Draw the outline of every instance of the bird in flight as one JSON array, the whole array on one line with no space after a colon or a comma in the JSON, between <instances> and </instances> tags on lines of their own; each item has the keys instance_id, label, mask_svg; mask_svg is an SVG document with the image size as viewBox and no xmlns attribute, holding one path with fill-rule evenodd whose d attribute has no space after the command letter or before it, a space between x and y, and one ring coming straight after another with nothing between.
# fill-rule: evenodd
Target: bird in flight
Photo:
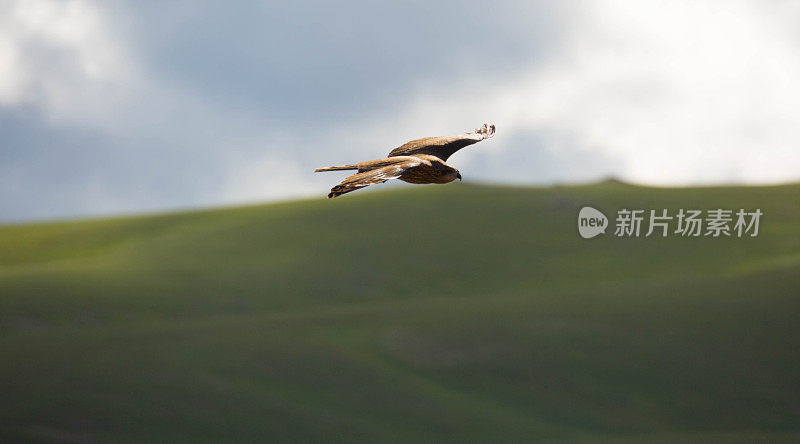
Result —
<instances>
[{"instance_id":1,"label":"bird in flight","mask_svg":"<svg viewBox=\"0 0 800 444\"><path fill-rule=\"evenodd\" d=\"M346 170L357 170L358 172L346 178L339 184L333 187L327 196L331 198L374 184L396 179L415 184L445 184L461 178L460 172L455 168L447 164L446 160L454 153L462 148L493 136L495 131L495 125L484 125L471 133L452 136L430 137L414 140L392 150L386 158L347 165L318 168L315 172Z\"/></svg>"}]
</instances>

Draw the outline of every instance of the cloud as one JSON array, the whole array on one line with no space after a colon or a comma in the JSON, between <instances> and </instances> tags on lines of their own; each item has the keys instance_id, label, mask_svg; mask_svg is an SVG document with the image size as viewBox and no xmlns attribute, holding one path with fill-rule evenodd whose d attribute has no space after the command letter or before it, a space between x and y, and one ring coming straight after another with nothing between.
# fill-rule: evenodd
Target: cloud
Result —
<instances>
[{"instance_id":1,"label":"cloud","mask_svg":"<svg viewBox=\"0 0 800 444\"><path fill-rule=\"evenodd\" d=\"M800 39L796 38L800 22L796 3L766 4L751 2L634 2L603 1L586 3L576 9L565 26L570 30L560 51L547 60L486 85L466 80L452 86L447 94L430 89L391 122L403 122L404 129L421 128L440 132L460 121L479 121L480 116L498 123L498 135L509 134L511 138L495 138L495 156L514 158L533 147L515 142L517 132L539 134L540 144L565 152L577 150L622 160L612 172L632 181L670 185L729 182L768 183L800 179L800 151L795 149L800 143L800 85L794 79L800 78ZM527 181L539 182L535 167L531 168ZM575 157L574 164L591 165L589 160ZM499 168L486 176L495 177Z\"/></svg>"},{"instance_id":2,"label":"cloud","mask_svg":"<svg viewBox=\"0 0 800 444\"><path fill-rule=\"evenodd\" d=\"M487 78L516 57L538 50L541 42L522 38L524 28L516 25L501 33L495 32L511 22L522 24L514 5L501 5L491 11L464 7L458 3L403 5L350 2L331 4L268 6L260 2L148 4L31 0L7 3L2 30L13 61L3 64L1 125L17 129L5 134L1 150L0 176L16 190L0 201L0 219L85 214L218 204L257 199L280 199L327 190L330 179L312 175L311 170L329 154L347 156L354 135L342 134L340 129L402 107L416 84L446 81L467 72ZM519 37L517 45L496 52L506 39ZM364 144L373 149L384 144L382 135Z\"/></svg>"},{"instance_id":3,"label":"cloud","mask_svg":"<svg viewBox=\"0 0 800 444\"><path fill-rule=\"evenodd\" d=\"M799 14L778 15L771 5L752 2L608 2L598 2L579 17L573 41L563 58L542 69L528 87L536 101L528 118L535 128L543 128L572 138L575 144L619 155L628 161L623 175L633 180L663 184L736 181L751 182L773 182L800 178L800 153L792 148L800 145L800 87L794 79L800 78L800 43L789 34L800 25Z\"/></svg>"},{"instance_id":4,"label":"cloud","mask_svg":"<svg viewBox=\"0 0 800 444\"><path fill-rule=\"evenodd\" d=\"M379 157L411 138L468 131L486 121L498 125L494 139L455 154L451 159L469 181L540 183L592 180L611 175L643 183L674 184L734 182L765 183L799 179L800 109L800 7L796 2L698 1L501 2L492 6L468 2L359 2L272 4L247 0L161 3L23 0L0 4L0 183L12 190L0 197L0 220L134 211L323 195L340 176L311 174L314 167Z\"/></svg>"},{"instance_id":5,"label":"cloud","mask_svg":"<svg viewBox=\"0 0 800 444\"><path fill-rule=\"evenodd\" d=\"M291 160L271 157L253 162L250 158L238 165L236 175L229 180L222 196L226 202L247 202L269 200L279 200L318 195L320 188L320 180L315 180L310 175L308 170L304 170Z\"/></svg>"},{"instance_id":6,"label":"cloud","mask_svg":"<svg viewBox=\"0 0 800 444\"><path fill-rule=\"evenodd\" d=\"M56 1L52 0L17 0L3 3L0 19L0 89L0 103L3 107L26 105L38 107L51 118L75 121L97 120L110 109L135 79L136 67L130 63L130 58L114 33L109 30L101 10L93 3L81 0Z\"/></svg>"},{"instance_id":7,"label":"cloud","mask_svg":"<svg viewBox=\"0 0 800 444\"><path fill-rule=\"evenodd\" d=\"M263 129L245 113L207 102L202 95L157 77L132 40L124 40L118 21L95 3L77 0L69 1L27 0L3 3L0 18L0 106L0 181L6 191L0 198L0 219L11 220L46 217L127 212L225 203L251 196L250 183L240 186L240 197L232 191L241 181L241 168L274 153L270 146L280 131ZM239 159L244 152L252 158L247 163ZM130 11L116 10L117 15Z\"/></svg>"}]
</instances>

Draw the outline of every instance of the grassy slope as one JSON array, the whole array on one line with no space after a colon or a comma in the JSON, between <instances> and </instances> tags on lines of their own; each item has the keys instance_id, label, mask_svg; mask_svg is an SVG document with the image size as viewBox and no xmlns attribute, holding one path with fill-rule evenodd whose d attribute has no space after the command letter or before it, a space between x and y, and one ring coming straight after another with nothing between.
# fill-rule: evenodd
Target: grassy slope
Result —
<instances>
[{"instance_id":1,"label":"grassy slope","mask_svg":"<svg viewBox=\"0 0 800 444\"><path fill-rule=\"evenodd\" d=\"M332 201L321 200L150 217L3 227L0 235L0 438L55 440L139 440L156 437L173 440L296 438L333 441L447 439L536 440L617 439L650 440L800 440L800 187L656 189L609 184L538 189L454 185L357 194ZM619 239L607 236L585 241L576 234L575 216L583 203L613 212L619 208L761 208L764 213L760 237L737 239Z\"/></svg>"}]
</instances>

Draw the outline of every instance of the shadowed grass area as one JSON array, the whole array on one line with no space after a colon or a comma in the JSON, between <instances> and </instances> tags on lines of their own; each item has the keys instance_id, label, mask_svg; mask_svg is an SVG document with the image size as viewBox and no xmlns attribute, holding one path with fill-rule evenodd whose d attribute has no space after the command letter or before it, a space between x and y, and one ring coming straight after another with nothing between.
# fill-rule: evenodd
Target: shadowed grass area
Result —
<instances>
[{"instance_id":1,"label":"shadowed grass area","mask_svg":"<svg viewBox=\"0 0 800 444\"><path fill-rule=\"evenodd\" d=\"M798 441L800 432L800 186L667 189L637 187L611 182L585 186L526 188L461 185L422 187L282 204L131 218L0 227L0 438L37 441L248 440L375 441L550 441L707 442ZM586 204L613 216L618 209L762 209L761 233L756 238L617 238L609 234L586 241L577 235L576 214Z\"/></svg>"}]
</instances>

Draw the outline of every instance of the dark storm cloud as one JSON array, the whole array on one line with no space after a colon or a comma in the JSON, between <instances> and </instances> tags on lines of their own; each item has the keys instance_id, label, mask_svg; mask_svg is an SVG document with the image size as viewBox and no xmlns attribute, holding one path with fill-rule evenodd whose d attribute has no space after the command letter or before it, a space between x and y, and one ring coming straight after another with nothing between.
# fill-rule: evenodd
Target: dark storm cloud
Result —
<instances>
[{"instance_id":1,"label":"dark storm cloud","mask_svg":"<svg viewBox=\"0 0 800 444\"><path fill-rule=\"evenodd\" d=\"M99 147L108 142L92 131L67 128L53 128L43 124L41 116L33 110L23 108L12 111L6 110L0 111L0 132L2 139L0 146L0 186L4 190L0 195L0 217L7 220L19 217L42 217L54 214L68 214L85 210L86 187L90 185L96 162L103 162L98 156L104 151Z\"/></svg>"},{"instance_id":2,"label":"dark storm cloud","mask_svg":"<svg viewBox=\"0 0 800 444\"><path fill-rule=\"evenodd\" d=\"M471 75L486 78L535 63L545 48L552 47L553 10L534 3L526 5L526 15L513 5L493 4L489 7L483 2L306 2L269 3L244 1L223 2L181 2L138 4L132 9L145 33L139 34L149 69L154 75L193 91L214 102L255 112L286 125L303 126L337 122L402 104L408 99L407 95L415 85L447 84Z\"/></svg>"},{"instance_id":3,"label":"dark storm cloud","mask_svg":"<svg viewBox=\"0 0 800 444\"><path fill-rule=\"evenodd\" d=\"M0 186L4 190L0 197L0 218L7 220L129 211L141 208L155 209L203 203L203 198L214 194L214 185L201 171L212 171L218 164L219 159L207 156L191 158L181 155L190 149L152 149L152 141L147 136L123 138L113 137L94 130L78 128L74 126L46 123L42 115L28 108L0 112L0 132L3 142L0 146Z\"/></svg>"}]
</instances>

